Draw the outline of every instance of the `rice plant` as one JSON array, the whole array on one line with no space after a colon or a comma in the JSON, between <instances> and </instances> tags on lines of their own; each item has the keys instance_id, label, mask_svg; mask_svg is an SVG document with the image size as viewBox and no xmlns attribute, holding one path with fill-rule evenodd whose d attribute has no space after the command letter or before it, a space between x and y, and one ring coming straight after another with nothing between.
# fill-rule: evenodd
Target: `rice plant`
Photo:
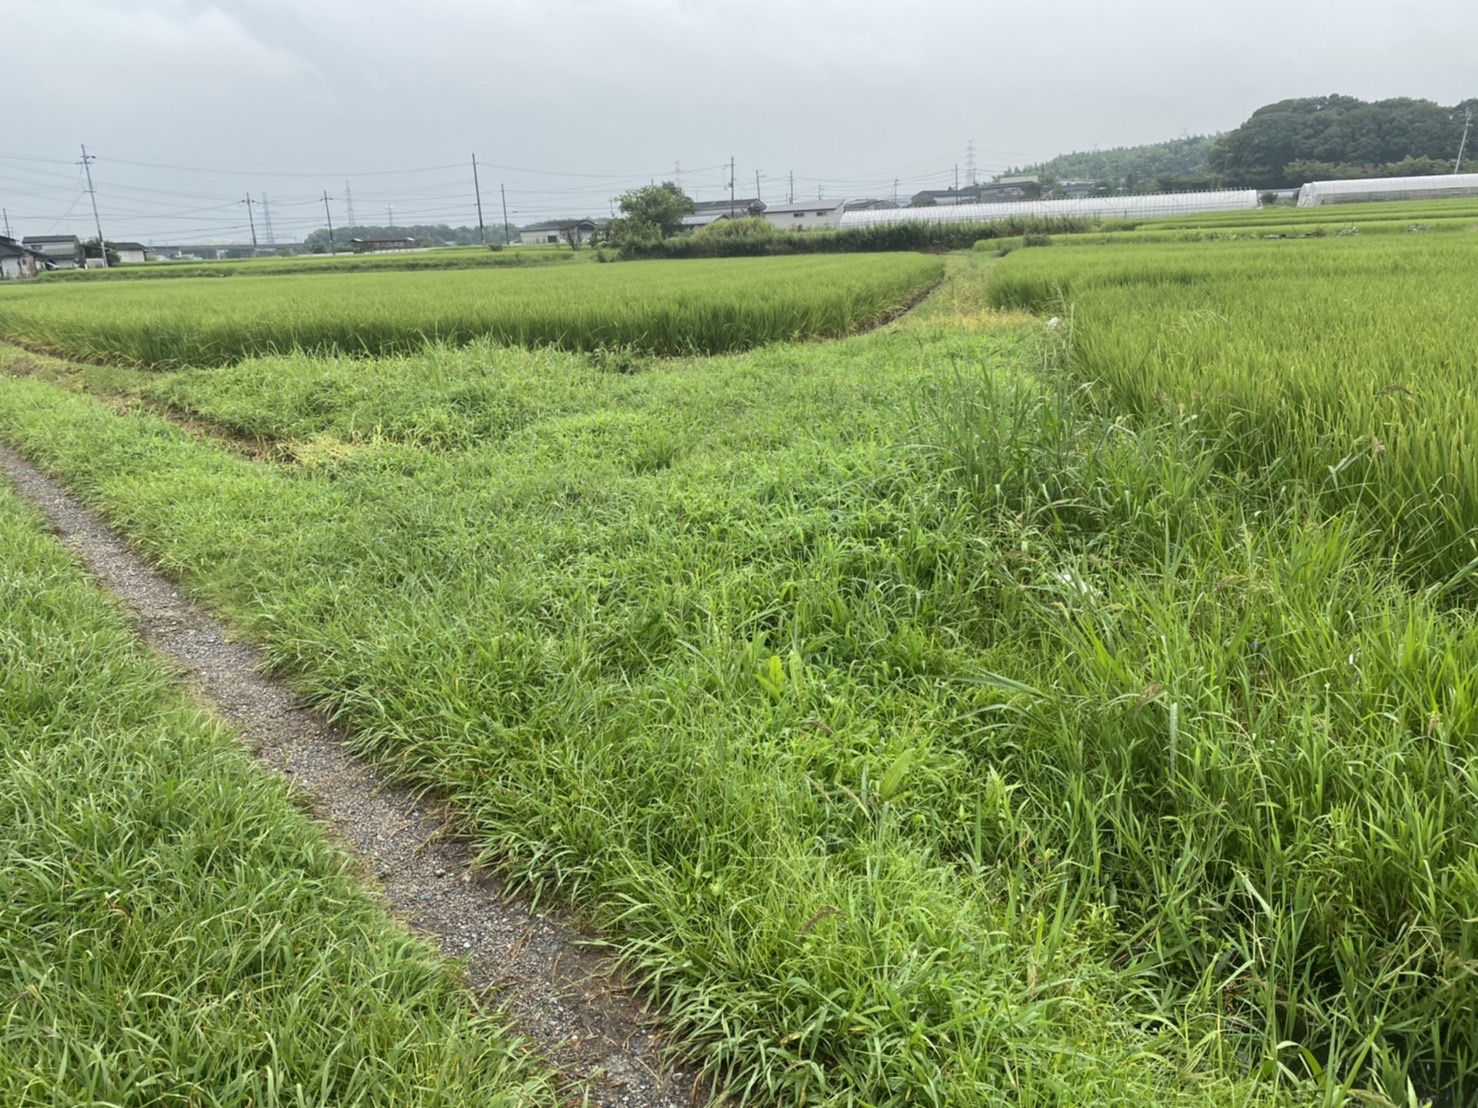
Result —
<instances>
[{"instance_id":1,"label":"rice plant","mask_svg":"<svg viewBox=\"0 0 1478 1108\"><path fill-rule=\"evenodd\" d=\"M938 258L894 254L697 262L683 267L643 264L442 272L338 273L225 282L199 279L35 286L0 290L0 334L30 346L93 360L162 368L223 365L255 354L330 351L370 356L413 352L432 340L459 345L483 336L505 344L577 350L624 347L665 355L744 349L769 342L841 336L875 323L912 302L943 275Z\"/></svg>"}]
</instances>

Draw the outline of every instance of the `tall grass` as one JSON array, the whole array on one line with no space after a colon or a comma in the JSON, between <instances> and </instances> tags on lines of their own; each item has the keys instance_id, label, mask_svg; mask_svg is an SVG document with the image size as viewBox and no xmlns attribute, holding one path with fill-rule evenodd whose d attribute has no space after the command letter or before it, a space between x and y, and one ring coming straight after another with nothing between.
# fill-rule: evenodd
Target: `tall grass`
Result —
<instances>
[{"instance_id":1,"label":"tall grass","mask_svg":"<svg viewBox=\"0 0 1478 1108\"><path fill-rule=\"evenodd\" d=\"M424 382L426 409L478 425L479 406L449 401L454 386L551 396L501 435L424 441L410 434L353 437L346 409L319 411L318 448L293 467L248 462L142 413L126 414L33 380L0 389L0 427L98 502L140 544L238 619L309 696L339 718L389 769L440 790L475 826L485 860L540 898L561 898L600 923L638 979L668 1005L676 1035L732 1093L804 1104L1247 1104L1278 1098L1245 1074L1233 1046L1214 1036L1211 1008L1112 965L1120 926L1113 911L1032 839L1020 781L991 768L982 742L1012 715L1009 698L979 675L1021 671L1009 634L1016 612L991 603L991 572L1018 544L980 540L974 503L915 437L908 415L919 381L987 358L1001 371L1018 349L1015 336L955 330L940 322L825 346L775 346L740 357L651 363L617 374L586 358L493 349L438 350L376 371ZM296 380L250 415L249 366L180 379L196 412L232 411L265 427L312 438L314 414L290 399L315 370L333 391L345 362L278 364ZM384 405L409 406L412 383Z\"/></svg>"},{"instance_id":2,"label":"tall grass","mask_svg":"<svg viewBox=\"0 0 1478 1108\"><path fill-rule=\"evenodd\" d=\"M220 727L202 716L127 628L115 605L98 591L8 488L0 488L0 902L0 1100L7 1104L382 1105L555 1104L552 1082L523 1059L523 1049L497 1020L475 1015L449 967L371 903L339 854L285 793Z\"/></svg>"},{"instance_id":3,"label":"tall grass","mask_svg":"<svg viewBox=\"0 0 1478 1108\"><path fill-rule=\"evenodd\" d=\"M32 287L0 290L0 334L36 346L92 359L167 368L227 364L255 354L332 350L372 355L412 352L432 340L458 344L483 336L514 345L581 350L624 347L655 354L708 353L785 340L840 336L878 321L910 302L943 276L940 260L903 254L850 257L709 262L679 269L660 265L587 266L507 272L475 271L262 278L250 282L182 281Z\"/></svg>"},{"instance_id":4,"label":"tall grass","mask_svg":"<svg viewBox=\"0 0 1478 1108\"><path fill-rule=\"evenodd\" d=\"M979 732L981 766L1013 783L1020 837L1070 871L1077 895L1115 906L1124 963L1217 1010L1219 1038L1267 1077L1311 1081L1330 1104L1352 1089L1463 1105L1478 1095L1478 984L1468 969L1478 940L1478 789L1472 737L1478 724L1478 628L1470 614L1402 586L1356 506L1329 511L1314 488L1284 470L1225 474L1220 464L1236 433L1206 425L1190 411L1114 418L1082 387L1048 369L1049 384L989 380L946 393L938 409L946 455L979 504L983 544L1019 537L1019 556L993 570L985 602L1009 614L1021 650L993 684L1013 694L1014 712Z\"/></svg>"},{"instance_id":5,"label":"tall grass","mask_svg":"<svg viewBox=\"0 0 1478 1108\"><path fill-rule=\"evenodd\" d=\"M1325 365L1400 354L1379 328L1415 333L1410 373L1434 397L1462 388L1430 367L1466 364L1468 335L1449 326L1465 291L1451 241L1291 242L1024 253L998 265L1000 303L1053 308L1058 326L998 331L961 281L921 321L823 347L779 344L737 356L657 361L485 347L434 347L392 362L293 357L144 381L103 370L111 387L288 444L296 466L247 460L128 405L106 405L33 379L0 388L0 429L95 500L136 541L226 612L389 768L448 796L476 829L485 859L540 898L560 898L595 919L718 1081L736 1093L809 1104L1464 1104L1476 1094L1478 811L1473 780L1478 628L1440 564L1450 545L1391 525L1383 465L1402 441L1383 433L1381 455L1343 464L1345 406ZM1434 308L1421 320L1380 305L1412 305L1418 279ZM1316 425L1328 432L1329 462L1294 433ZM1236 376L1247 394L1234 406L1217 375ZM1431 434L1463 434L1437 406ZM1401 520L1442 517L1424 498Z\"/></svg>"}]
</instances>

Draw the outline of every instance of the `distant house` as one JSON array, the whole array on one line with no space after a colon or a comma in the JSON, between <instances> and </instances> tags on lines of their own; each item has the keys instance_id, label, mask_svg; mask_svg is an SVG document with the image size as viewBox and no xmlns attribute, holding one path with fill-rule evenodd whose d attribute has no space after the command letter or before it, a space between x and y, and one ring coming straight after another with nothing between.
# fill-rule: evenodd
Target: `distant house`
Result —
<instances>
[{"instance_id":1,"label":"distant house","mask_svg":"<svg viewBox=\"0 0 1478 1108\"><path fill-rule=\"evenodd\" d=\"M357 253L373 253L408 250L416 249L416 240L406 237L395 237L393 238L356 238L351 240L349 245L352 252Z\"/></svg>"},{"instance_id":2,"label":"distant house","mask_svg":"<svg viewBox=\"0 0 1478 1108\"><path fill-rule=\"evenodd\" d=\"M736 217L731 217L728 210L716 212L708 211L700 213L696 212L681 217L680 226L686 230L692 230L718 222L746 216L750 213L741 213Z\"/></svg>"},{"instance_id":3,"label":"distant house","mask_svg":"<svg viewBox=\"0 0 1478 1108\"><path fill-rule=\"evenodd\" d=\"M261 244L257 247L247 244L222 243L157 245L149 248L150 260L217 260L221 258L244 258L290 254L305 254L309 252L308 246L301 242L275 242Z\"/></svg>"},{"instance_id":4,"label":"distant house","mask_svg":"<svg viewBox=\"0 0 1478 1108\"><path fill-rule=\"evenodd\" d=\"M1018 200L1035 200L1041 198L1042 188L1040 175L1003 176L992 182L976 186L980 197L980 202L994 202Z\"/></svg>"},{"instance_id":5,"label":"distant house","mask_svg":"<svg viewBox=\"0 0 1478 1108\"><path fill-rule=\"evenodd\" d=\"M725 198L713 200L694 201L692 215L719 214L739 218L761 214L767 206L758 198L737 197L733 199Z\"/></svg>"},{"instance_id":6,"label":"distant house","mask_svg":"<svg viewBox=\"0 0 1478 1108\"><path fill-rule=\"evenodd\" d=\"M1096 193L1099 187L1099 181L1088 179L1063 179L1056 184L1066 199L1079 199L1090 196Z\"/></svg>"},{"instance_id":7,"label":"distant house","mask_svg":"<svg viewBox=\"0 0 1478 1108\"><path fill-rule=\"evenodd\" d=\"M860 198L844 201L844 212L867 210L895 209L899 207L898 203L885 199Z\"/></svg>"},{"instance_id":8,"label":"distant house","mask_svg":"<svg viewBox=\"0 0 1478 1108\"><path fill-rule=\"evenodd\" d=\"M962 204L973 204L981 202L980 189L976 186L968 186L964 189L922 190L911 197L910 206L916 207L931 206L954 206Z\"/></svg>"},{"instance_id":9,"label":"distant house","mask_svg":"<svg viewBox=\"0 0 1478 1108\"><path fill-rule=\"evenodd\" d=\"M590 218L543 221L520 229L520 242L524 245L533 245L556 244L568 241L568 235L573 234L579 244L587 243L598 226Z\"/></svg>"},{"instance_id":10,"label":"distant house","mask_svg":"<svg viewBox=\"0 0 1478 1108\"><path fill-rule=\"evenodd\" d=\"M839 227L846 200L829 201L819 200L814 202L778 204L768 206L759 214L776 228L799 231L817 229L835 229Z\"/></svg>"},{"instance_id":11,"label":"distant house","mask_svg":"<svg viewBox=\"0 0 1478 1108\"><path fill-rule=\"evenodd\" d=\"M38 273L46 268L44 257L37 251L25 246L13 239L5 236L0 236L0 280L11 280L35 277Z\"/></svg>"},{"instance_id":12,"label":"distant house","mask_svg":"<svg viewBox=\"0 0 1478 1108\"><path fill-rule=\"evenodd\" d=\"M923 190L912 197L911 206L918 207L948 206L1034 199L1041 198L1042 188L1040 177L1036 175L1002 177L992 182L942 190Z\"/></svg>"},{"instance_id":13,"label":"distant house","mask_svg":"<svg viewBox=\"0 0 1478 1108\"><path fill-rule=\"evenodd\" d=\"M142 244L131 242L116 242L111 244L118 257L119 264L142 264L152 259L150 249Z\"/></svg>"},{"instance_id":14,"label":"distant house","mask_svg":"<svg viewBox=\"0 0 1478 1108\"><path fill-rule=\"evenodd\" d=\"M22 241L23 245L36 251L44 257L47 269L74 269L82 267L83 253L81 242L75 235L64 236L27 236Z\"/></svg>"}]
</instances>

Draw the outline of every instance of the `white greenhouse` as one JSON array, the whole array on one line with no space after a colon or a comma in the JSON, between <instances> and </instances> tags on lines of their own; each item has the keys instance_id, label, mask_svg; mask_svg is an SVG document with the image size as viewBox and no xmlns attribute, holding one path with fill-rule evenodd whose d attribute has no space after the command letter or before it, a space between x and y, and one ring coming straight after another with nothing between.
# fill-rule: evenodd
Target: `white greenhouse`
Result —
<instances>
[{"instance_id":1,"label":"white greenhouse","mask_svg":"<svg viewBox=\"0 0 1478 1108\"><path fill-rule=\"evenodd\" d=\"M1041 218L1070 217L1143 219L1209 212L1255 210L1261 206L1258 191L1249 189L1052 200L950 205L888 209L866 209L844 212L839 225L843 229L899 223L985 223L1024 217Z\"/></svg>"},{"instance_id":2,"label":"white greenhouse","mask_svg":"<svg viewBox=\"0 0 1478 1108\"><path fill-rule=\"evenodd\" d=\"M1455 174L1310 182L1303 185L1299 191L1297 207L1314 207L1331 204L1385 201L1450 199L1455 198L1478 198L1478 173Z\"/></svg>"}]
</instances>

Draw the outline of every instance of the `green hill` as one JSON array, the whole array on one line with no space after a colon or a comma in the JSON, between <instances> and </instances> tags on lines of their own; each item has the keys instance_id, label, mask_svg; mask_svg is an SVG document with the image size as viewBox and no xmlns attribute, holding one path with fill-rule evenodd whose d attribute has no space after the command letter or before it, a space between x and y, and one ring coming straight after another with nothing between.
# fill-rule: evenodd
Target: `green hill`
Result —
<instances>
[{"instance_id":1,"label":"green hill","mask_svg":"<svg viewBox=\"0 0 1478 1108\"><path fill-rule=\"evenodd\" d=\"M1157 178L1175 179L1169 183L1183 187L1196 187L1207 173L1207 162L1212 145L1219 136L1185 137L1157 143L1063 154L1037 165L1010 170L1009 173L1037 173L1057 180L1092 179L1116 188L1134 189L1155 184Z\"/></svg>"}]
</instances>

